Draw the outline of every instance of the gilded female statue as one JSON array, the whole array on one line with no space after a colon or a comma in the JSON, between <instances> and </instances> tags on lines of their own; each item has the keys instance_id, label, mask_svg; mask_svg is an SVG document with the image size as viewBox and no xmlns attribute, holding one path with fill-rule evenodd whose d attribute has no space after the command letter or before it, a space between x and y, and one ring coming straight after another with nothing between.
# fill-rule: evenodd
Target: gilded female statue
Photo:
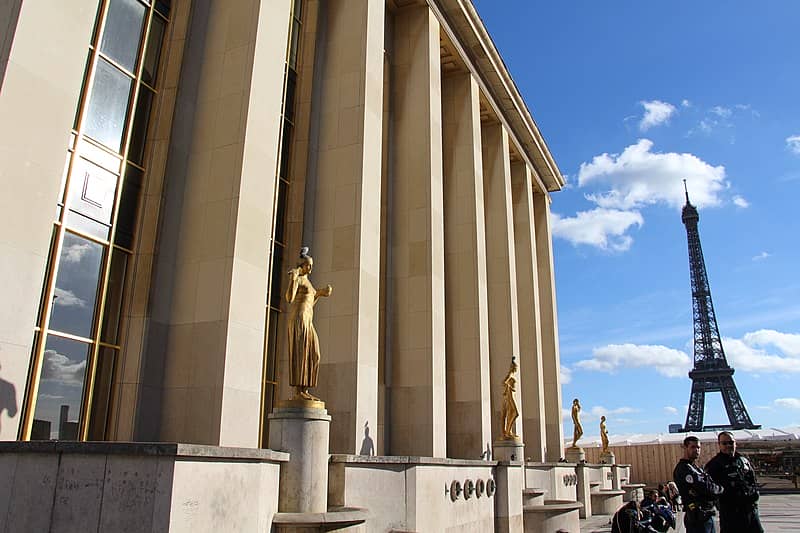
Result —
<instances>
[{"instance_id":1,"label":"gilded female statue","mask_svg":"<svg viewBox=\"0 0 800 533\"><path fill-rule=\"evenodd\" d=\"M329 285L316 291L308 278L313 268L313 259L308 253L308 248L304 247L301 251L301 259L297 267L289 271L290 281L285 297L290 304L288 316L288 341L290 368L290 385L296 389L293 399L320 400L308 392L309 388L316 387L318 378L320 354L318 337L313 324L313 314L314 306L318 298L330 296L333 288Z\"/></svg>"},{"instance_id":2,"label":"gilded female statue","mask_svg":"<svg viewBox=\"0 0 800 533\"><path fill-rule=\"evenodd\" d=\"M502 423L503 438L509 440L518 438L514 431L514 425L519 414L518 409L514 395L516 388L516 379L515 375L518 369L517 365L513 356L511 365L508 373L503 382L503 392L501 413Z\"/></svg>"},{"instance_id":3,"label":"gilded female statue","mask_svg":"<svg viewBox=\"0 0 800 533\"><path fill-rule=\"evenodd\" d=\"M602 452L608 452L608 448L609 444L608 434L606 424L606 417L601 415L600 426L600 434L602 445Z\"/></svg>"},{"instance_id":4,"label":"gilded female statue","mask_svg":"<svg viewBox=\"0 0 800 533\"><path fill-rule=\"evenodd\" d=\"M576 397L573 401L571 412L572 419L574 426L573 441L572 446L573 448L577 447L577 442L583 434L583 430L580 421L579 416L581 408L579 401Z\"/></svg>"}]
</instances>

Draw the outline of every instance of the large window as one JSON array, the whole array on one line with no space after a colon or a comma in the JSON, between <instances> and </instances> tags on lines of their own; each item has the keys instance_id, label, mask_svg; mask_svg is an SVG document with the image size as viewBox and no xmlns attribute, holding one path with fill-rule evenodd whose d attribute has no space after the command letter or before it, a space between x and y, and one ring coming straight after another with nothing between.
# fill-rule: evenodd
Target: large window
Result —
<instances>
[{"instance_id":1,"label":"large window","mask_svg":"<svg viewBox=\"0 0 800 533\"><path fill-rule=\"evenodd\" d=\"M97 18L88 53L83 89L67 151L62 190L56 211L50 257L35 334L30 382L21 437L27 439L101 440L105 438L113 377L120 356L119 333L125 279L134 244L136 224L145 169L145 135L158 84L157 69L170 12L170 0L104 0L99 3Z\"/></svg>"},{"instance_id":2,"label":"large window","mask_svg":"<svg viewBox=\"0 0 800 533\"><path fill-rule=\"evenodd\" d=\"M275 194L273 200L274 214L272 232L270 260L270 279L268 285L268 291L264 351L265 362L264 367L261 436L262 445L266 447L268 439L268 415L272 410L277 393L278 379L277 357L280 344L278 334L282 295L281 284L285 277L284 266L284 259L287 255L286 246L286 219L288 191L291 182L290 173L290 153L295 117L295 95L297 84L297 66L302 20L302 0L294 0L289 25L289 34L286 59L282 108L282 129L276 174Z\"/></svg>"}]
</instances>

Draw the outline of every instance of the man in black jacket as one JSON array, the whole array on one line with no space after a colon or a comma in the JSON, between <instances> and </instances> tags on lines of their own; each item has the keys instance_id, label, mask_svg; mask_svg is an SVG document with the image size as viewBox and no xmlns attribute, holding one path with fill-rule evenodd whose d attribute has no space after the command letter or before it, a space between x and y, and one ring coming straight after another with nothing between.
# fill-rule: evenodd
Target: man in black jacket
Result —
<instances>
[{"instance_id":1,"label":"man in black jacket","mask_svg":"<svg viewBox=\"0 0 800 533\"><path fill-rule=\"evenodd\" d=\"M760 522L757 503L759 498L758 488L754 471L748 459L736 452L736 442L731 432L724 431L718 435L718 443L720 452L706 464L706 470L713 480L724 488L724 493L720 496L719 503L721 533L763 533L763 528Z\"/></svg>"},{"instance_id":2,"label":"man in black jacket","mask_svg":"<svg viewBox=\"0 0 800 533\"><path fill-rule=\"evenodd\" d=\"M687 533L714 533L715 529L713 519L715 514L714 503L717 497L723 492L723 488L714 482L702 469L695 465L695 461L699 457L701 446L698 438L694 436L687 436L683 442L683 457L676 466L673 473L673 477L681 496L685 512L684 521Z\"/></svg>"}]
</instances>

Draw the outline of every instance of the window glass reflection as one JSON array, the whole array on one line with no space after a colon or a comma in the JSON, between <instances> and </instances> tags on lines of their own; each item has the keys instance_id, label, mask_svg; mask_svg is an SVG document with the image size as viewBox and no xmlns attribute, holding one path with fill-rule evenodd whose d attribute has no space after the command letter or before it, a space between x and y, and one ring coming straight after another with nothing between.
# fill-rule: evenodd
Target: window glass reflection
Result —
<instances>
[{"instance_id":1,"label":"window glass reflection","mask_svg":"<svg viewBox=\"0 0 800 533\"><path fill-rule=\"evenodd\" d=\"M117 227L115 237L115 243L131 250L133 241L141 195L143 172L136 167L129 165L125 176L117 223Z\"/></svg>"},{"instance_id":2,"label":"window glass reflection","mask_svg":"<svg viewBox=\"0 0 800 533\"><path fill-rule=\"evenodd\" d=\"M47 340L43 357L41 374L31 435L31 440L48 440L52 439L69 440L77 440L78 436L83 387L90 344L50 335Z\"/></svg>"},{"instance_id":3,"label":"window glass reflection","mask_svg":"<svg viewBox=\"0 0 800 533\"><path fill-rule=\"evenodd\" d=\"M114 249L112 255L108 288L106 295L106 305L104 311L103 324L101 332L101 340L113 344L117 344L120 317L125 276L127 266L128 254L118 249Z\"/></svg>"},{"instance_id":4,"label":"window glass reflection","mask_svg":"<svg viewBox=\"0 0 800 533\"><path fill-rule=\"evenodd\" d=\"M65 236L60 258L55 291L52 303L52 311L49 328L84 337L90 337L92 333L92 325L103 256L103 246L67 232Z\"/></svg>"},{"instance_id":5,"label":"window glass reflection","mask_svg":"<svg viewBox=\"0 0 800 533\"><path fill-rule=\"evenodd\" d=\"M94 82L89 100L86 122L85 133L91 137L118 152L120 151L131 88L133 80L125 74L101 58L98 62Z\"/></svg>"},{"instance_id":6,"label":"window glass reflection","mask_svg":"<svg viewBox=\"0 0 800 533\"><path fill-rule=\"evenodd\" d=\"M109 5L107 19L102 39L100 50L119 64L131 72L134 72L138 53L140 37L146 9L144 5L138 0L111 0Z\"/></svg>"},{"instance_id":7,"label":"window glass reflection","mask_svg":"<svg viewBox=\"0 0 800 533\"><path fill-rule=\"evenodd\" d=\"M153 16L150 28L141 77L144 82L154 87L157 74L158 61L162 45L165 26L164 20L157 16Z\"/></svg>"},{"instance_id":8,"label":"window glass reflection","mask_svg":"<svg viewBox=\"0 0 800 533\"><path fill-rule=\"evenodd\" d=\"M95 375L93 393L88 424L88 440L100 441L106 439L106 426L108 419L113 379L113 372L117 350L103 346L99 351Z\"/></svg>"},{"instance_id":9,"label":"window glass reflection","mask_svg":"<svg viewBox=\"0 0 800 533\"><path fill-rule=\"evenodd\" d=\"M134 118L130 144L129 146L128 159L142 166L143 160L146 134L149 121L151 107L154 96L153 92L143 85L141 85L139 91Z\"/></svg>"},{"instance_id":10,"label":"window glass reflection","mask_svg":"<svg viewBox=\"0 0 800 533\"><path fill-rule=\"evenodd\" d=\"M116 194L117 176L82 158L78 158L75 162L69 187L69 208L96 221L106 224L110 224Z\"/></svg>"}]
</instances>

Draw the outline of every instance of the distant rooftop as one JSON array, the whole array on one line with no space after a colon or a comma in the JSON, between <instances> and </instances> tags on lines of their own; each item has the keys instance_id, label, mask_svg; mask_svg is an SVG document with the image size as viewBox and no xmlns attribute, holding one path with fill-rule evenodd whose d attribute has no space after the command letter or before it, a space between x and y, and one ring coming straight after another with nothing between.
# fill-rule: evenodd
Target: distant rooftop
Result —
<instances>
[{"instance_id":1,"label":"distant rooftop","mask_svg":"<svg viewBox=\"0 0 800 533\"><path fill-rule=\"evenodd\" d=\"M620 446L642 444L681 443L686 436L691 435L697 436L703 442L716 442L718 432L708 431L706 432L672 433L666 432L662 433L609 435L609 446ZM740 442L755 441L800 441L800 426L790 426L783 428L766 428L754 430L732 430L735 439ZM581 439L579 443L583 448L602 446L599 435ZM568 447L572 442L572 436L565 436L564 441Z\"/></svg>"}]
</instances>

